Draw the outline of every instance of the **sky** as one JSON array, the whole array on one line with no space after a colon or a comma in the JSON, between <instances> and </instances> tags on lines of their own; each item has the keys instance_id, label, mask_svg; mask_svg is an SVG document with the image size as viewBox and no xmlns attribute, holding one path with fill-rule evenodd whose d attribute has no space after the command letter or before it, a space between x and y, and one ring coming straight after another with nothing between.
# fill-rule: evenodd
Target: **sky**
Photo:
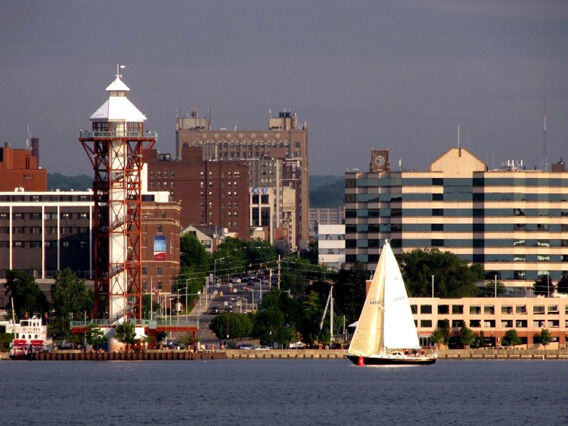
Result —
<instances>
[{"instance_id":1,"label":"sky","mask_svg":"<svg viewBox=\"0 0 568 426\"><path fill-rule=\"evenodd\" d=\"M114 78L117 63L127 65L122 77L131 90L129 97L148 118L145 128L159 131L158 151L175 153L175 115L188 113L195 105L202 115L211 110L213 128L267 129L268 114L291 108L309 128L310 175L343 175L346 169L368 170L371 148L389 149L393 169L397 171L399 158L404 169L426 170L430 162L457 144L457 129L460 125L460 144L493 168L509 160L522 160L528 168L541 167L543 160L544 103L546 98L547 122L546 138L549 163L568 158L568 2L559 0L437 0L425 2L421 0L217 1L127 0L115 1L59 0L55 2L12 0L3 3L0 21L0 142L9 141L13 148L25 148L26 125L40 141L40 165L52 173L92 175L91 164L77 139L79 130L90 128L89 116L107 99L105 88Z\"/></svg>"}]
</instances>

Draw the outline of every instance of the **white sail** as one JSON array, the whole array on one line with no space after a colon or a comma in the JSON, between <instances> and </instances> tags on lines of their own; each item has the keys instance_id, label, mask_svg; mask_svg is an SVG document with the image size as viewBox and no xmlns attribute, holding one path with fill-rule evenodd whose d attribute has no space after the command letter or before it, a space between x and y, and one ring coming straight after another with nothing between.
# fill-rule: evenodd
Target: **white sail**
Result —
<instances>
[{"instance_id":1,"label":"white sail","mask_svg":"<svg viewBox=\"0 0 568 426\"><path fill-rule=\"evenodd\" d=\"M384 268L384 259L381 255L367 294L354 335L351 341L348 351L349 354L360 356L369 356L378 353L383 347L382 337L383 317L384 303L383 305L384 291L384 275L378 272Z\"/></svg>"},{"instance_id":2,"label":"white sail","mask_svg":"<svg viewBox=\"0 0 568 426\"><path fill-rule=\"evenodd\" d=\"M385 267L384 272L385 276L384 297L384 320L383 324L384 332L384 345L385 349L419 349L420 345L418 339L417 332L404 283L397 261L388 243L385 243L380 257L385 257Z\"/></svg>"},{"instance_id":3,"label":"white sail","mask_svg":"<svg viewBox=\"0 0 568 426\"><path fill-rule=\"evenodd\" d=\"M348 350L348 354L366 357L383 353L389 349L409 349L420 348L417 333L401 273L391 248L387 241L383 247L358 323L357 327Z\"/></svg>"}]
</instances>

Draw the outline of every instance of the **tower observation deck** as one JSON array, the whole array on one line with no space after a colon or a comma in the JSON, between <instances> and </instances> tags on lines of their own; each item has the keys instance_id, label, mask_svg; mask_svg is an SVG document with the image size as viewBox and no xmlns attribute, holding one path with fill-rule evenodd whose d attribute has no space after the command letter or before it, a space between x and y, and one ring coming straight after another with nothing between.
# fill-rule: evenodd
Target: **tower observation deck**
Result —
<instances>
[{"instance_id":1,"label":"tower observation deck","mask_svg":"<svg viewBox=\"0 0 568 426\"><path fill-rule=\"evenodd\" d=\"M157 133L144 129L145 116L126 96L130 90L122 80L118 71L115 79L106 89L109 98L90 116L92 127L90 131L80 130L79 139L94 168L94 179L93 183L94 201L93 227L94 237L94 287L95 299L93 317L99 319L105 319L107 324L114 325L129 320L142 320L141 274L142 270L141 231L142 179L143 153L152 148L157 139Z\"/></svg>"}]
</instances>

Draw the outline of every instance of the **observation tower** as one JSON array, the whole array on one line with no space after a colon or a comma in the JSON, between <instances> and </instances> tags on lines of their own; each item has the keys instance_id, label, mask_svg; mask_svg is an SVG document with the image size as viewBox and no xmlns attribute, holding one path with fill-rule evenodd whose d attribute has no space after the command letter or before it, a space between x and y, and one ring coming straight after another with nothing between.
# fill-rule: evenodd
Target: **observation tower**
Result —
<instances>
[{"instance_id":1,"label":"observation tower","mask_svg":"<svg viewBox=\"0 0 568 426\"><path fill-rule=\"evenodd\" d=\"M107 324L111 326L133 319L140 321L142 317L141 273L142 269L141 236L142 177L143 155L146 150L151 150L157 139L157 132L144 130L144 123L147 118L126 96L130 90L122 80L122 76L119 72L122 66L118 66L114 81L106 88L108 99L89 117L93 127L90 131L80 130L79 139L94 168L94 179L93 183L94 201L93 227L94 237L94 288L95 298L93 318L106 320Z\"/></svg>"}]
</instances>

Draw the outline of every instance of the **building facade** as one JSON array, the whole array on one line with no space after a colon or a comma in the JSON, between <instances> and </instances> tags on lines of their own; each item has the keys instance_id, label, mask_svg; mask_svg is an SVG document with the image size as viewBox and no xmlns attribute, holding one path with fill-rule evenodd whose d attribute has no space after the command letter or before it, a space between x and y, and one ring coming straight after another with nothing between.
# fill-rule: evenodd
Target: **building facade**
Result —
<instances>
[{"instance_id":1,"label":"building facade","mask_svg":"<svg viewBox=\"0 0 568 426\"><path fill-rule=\"evenodd\" d=\"M452 334L458 335L462 326L470 328L478 337L482 334L489 345L500 346L504 335L508 330L515 329L523 344L531 346L538 343L538 336L543 328L548 330L554 340L562 347L567 343L568 325L568 298L548 298L542 297L520 298L511 297L505 298L501 297L495 298L477 298L444 299L436 298L409 298L419 337L422 344L426 345L428 339L437 327L441 327L443 321L448 320Z\"/></svg>"},{"instance_id":2,"label":"building facade","mask_svg":"<svg viewBox=\"0 0 568 426\"><path fill-rule=\"evenodd\" d=\"M22 270L34 277L40 283L52 283L57 271L68 267L79 277L89 280L93 279L93 193L89 191L55 191L51 192L0 192L0 280L5 279L7 269ZM168 193L147 193L143 195L142 212L142 283L147 282L148 288L151 279L157 288L160 284L166 291L179 274L179 237L180 227L179 220L181 207L178 203L168 201Z\"/></svg>"},{"instance_id":3,"label":"building facade","mask_svg":"<svg viewBox=\"0 0 568 426\"><path fill-rule=\"evenodd\" d=\"M172 159L169 154L159 154L155 149L148 155L148 187L150 191L168 191L174 200L179 200L182 206L181 219L182 228L191 225L210 225L228 229L228 231L237 234L241 239L248 240L249 236L249 219L248 215L249 199L249 169L241 161L214 161L202 160L202 147L182 148L183 156L181 160Z\"/></svg>"},{"instance_id":4,"label":"building facade","mask_svg":"<svg viewBox=\"0 0 568 426\"><path fill-rule=\"evenodd\" d=\"M346 263L351 266L357 261L367 264L369 270L373 270L378 260L380 249L385 239L389 239L395 253L417 249L437 248L455 253L468 262L482 264L488 280L496 277L509 286L530 287L539 276L548 275L556 282L568 268L568 173L524 170L512 161L503 169L489 170L483 162L463 148L453 148L431 163L428 171L406 171L346 172L346 203ZM381 165L389 162L382 152Z\"/></svg>"},{"instance_id":5,"label":"building facade","mask_svg":"<svg viewBox=\"0 0 568 426\"><path fill-rule=\"evenodd\" d=\"M273 188L278 199L276 206L280 205L283 194L282 187L287 186L296 189L296 231L298 244L306 247L309 237L309 182L308 137L307 125L299 126L296 115L290 112L279 113L278 117L269 117L267 130L242 130L212 129L209 117L199 117L195 111L189 117L178 117L176 126L177 136L177 159L183 159L183 149L190 147L203 147L203 160L213 160L222 161L241 160L249 167L249 187L254 188ZM278 210L279 223L283 221Z\"/></svg>"},{"instance_id":6,"label":"building facade","mask_svg":"<svg viewBox=\"0 0 568 426\"><path fill-rule=\"evenodd\" d=\"M319 225L317 234L318 238L318 263L327 265L331 270L339 270L345 262L345 225L341 224L337 225Z\"/></svg>"},{"instance_id":7,"label":"building facade","mask_svg":"<svg viewBox=\"0 0 568 426\"><path fill-rule=\"evenodd\" d=\"M13 191L17 189L28 191L47 191L47 170L39 167L39 139L32 137L32 144L30 149L12 149L7 141L0 149L0 191Z\"/></svg>"}]
</instances>

